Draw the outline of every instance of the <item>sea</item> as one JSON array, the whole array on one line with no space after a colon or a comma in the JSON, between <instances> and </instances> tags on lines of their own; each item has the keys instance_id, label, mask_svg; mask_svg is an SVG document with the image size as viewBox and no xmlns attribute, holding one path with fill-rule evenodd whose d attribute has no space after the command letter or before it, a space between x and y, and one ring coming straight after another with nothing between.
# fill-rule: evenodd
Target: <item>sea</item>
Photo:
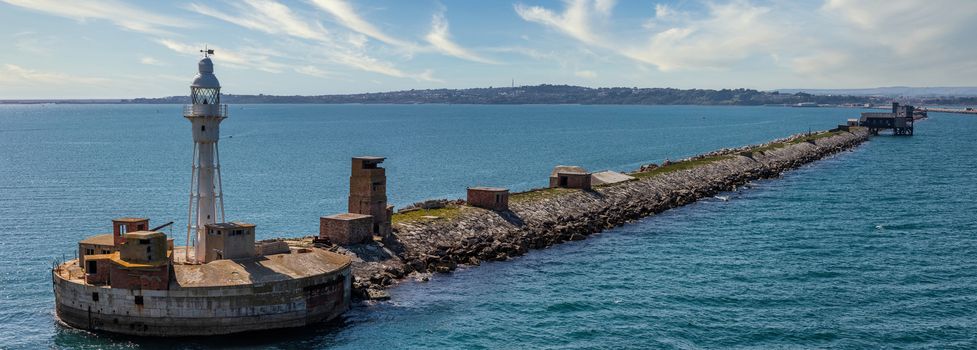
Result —
<instances>
[{"instance_id":1,"label":"sea","mask_svg":"<svg viewBox=\"0 0 977 350\"><path fill-rule=\"evenodd\" d=\"M208 338L146 339L84 332L56 323L50 271L53 263L74 258L80 238L111 231L111 218L129 216L150 217L152 226L174 221L165 231L180 245L185 241L192 152L191 130L178 105L0 105L0 349L253 348L288 349L523 349L888 348L977 349L977 121L975 116L934 113L916 125L915 137L876 136L858 148L748 186L572 242L511 259L433 276L428 282L409 280L391 289L391 301L358 303L339 321L297 329ZM548 173L557 164L623 171L727 147L759 143L796 133L828 129L858 115L858 109L761 107L525 105L232 105L221 129L220 153L227 220L256 223L258 239L316 235L320 216L346 211L351 156L386 156L389 201L397 207L433 198L463 198L468 186L502 186L518 191L546 186Z\"/></svg>"}]
</instances>

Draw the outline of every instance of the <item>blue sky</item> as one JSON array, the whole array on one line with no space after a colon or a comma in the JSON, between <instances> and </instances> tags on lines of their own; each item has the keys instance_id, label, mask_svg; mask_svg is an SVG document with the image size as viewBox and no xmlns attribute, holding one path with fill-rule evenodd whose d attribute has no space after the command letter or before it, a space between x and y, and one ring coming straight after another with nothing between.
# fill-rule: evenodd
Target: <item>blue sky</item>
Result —
<instances>
[{"instance_id":1,"label":"blue sky","mask_svg":"<svg viewBox=\"0 0 977 350\"><path fill-rule=\"evenodd\" d=\"M228 1L0 0L0 42L7 43L0 53L0 98L76 98L153 97L185 94L203 45L214 47L217 73L227 94L325 94L385 91L418 88L458 88L517 85L552 84L694 88L840 88L900 85L921 86L965 86L977 81L977 0L828 0L806 1L737 0L692 1L596 0L442 0L438 1L250 0Z\"/></svg>"}]
</instances>

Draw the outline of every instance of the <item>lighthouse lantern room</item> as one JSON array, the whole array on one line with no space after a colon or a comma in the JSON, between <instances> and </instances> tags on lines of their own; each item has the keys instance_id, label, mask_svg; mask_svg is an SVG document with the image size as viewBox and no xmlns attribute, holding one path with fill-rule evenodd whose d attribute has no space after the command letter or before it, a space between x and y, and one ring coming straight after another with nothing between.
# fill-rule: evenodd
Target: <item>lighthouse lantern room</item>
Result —
<instances>
[{"instance_id":1,"label":"lighthouse lantern room","mask_svg":"<svg viewBox=\"0 0 977 350\"><path fill-rule=\"evenodd\" d=\"M220 135L219 131L220 123L227 118L227 107L220 102L220 84L214 73L213 62L209 56L215 53L212 49L201 50L204 56L198 63L198 73L194 78L190 87L191 93L191 104L184 107L184 116L192 123L192 133L194 144L188 213L186 262L205 263L207 252L206 225L224 222L224 214L218 143ZM193 245L194 255L190 257L190 245Z\"/></svg>"}]
</instances>

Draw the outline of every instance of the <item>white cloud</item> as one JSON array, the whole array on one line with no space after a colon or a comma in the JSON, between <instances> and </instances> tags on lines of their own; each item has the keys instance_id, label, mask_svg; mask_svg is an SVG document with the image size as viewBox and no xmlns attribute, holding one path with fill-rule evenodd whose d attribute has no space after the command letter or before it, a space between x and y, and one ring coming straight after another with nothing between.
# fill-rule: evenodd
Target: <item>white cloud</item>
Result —
<instances>
[{"instance_id":1,"label":"white cloud","mask_svg":"<svg viewBox=\"0 0 977 350\"><path fill-rule=\"evenodd\" d=\"M791 64L794 71L802 74L814 76L826 75L831 72L837 71L852 63L852 57L844 52L832 51L824 51L808 56L798 57L792 60Z\"/></svg>"},{"instance_id":2,"label":"white cloud","mask_svg":"<svg viewBox=\"0 0 977 350\"><path fill-rule=\"evenodd\" d=\"M585 43L590 44L599 44L598 36L591 31L591 25L590 20L592 5L596 5L588 0L572 0L567 2L566 10L559 14L551 10L538 6L527 6L520 4L515 4L515 10L520 17L526 21L538 23L557 30Z\"/></svg>"},{"instance_id":3,"label":"white cloud","mask_svg":"<svg viewBox=\"0 0 977 350\"><path fill-rule=\"evenodd\" d=\"M153 57L147 56L142 56L144 57L140 58L140 63L146 65L153 65L158 66L165 65L164 63Z\"/></svg>"},{"instance_id":4,"label":"white cloud","mask_svg":"<svg viewBox=\"0 0 977 350\"><path fill-rule=\"evenodd\" d=\"M219 47L211 46L207 46L211 49L215 49L215 58L228 67L242 69L253 69L273 73L281 73L286 65L275 61L271 58L278 54L266 49L248 48L242 48L238 50L230 50ZM169 39L160 39L156 41L171 50L186 55L199 56L199 51L204 48L206 44L202 43L198 43L190 44Z\"/></svg>"},{"instance_id":5,"label":"white cloud","mask_svg":"<svg viewBox=\"0 0 977 350\"><path fill-rule=\"evenodd\" d=\"M10 35L13 39L13 45L19 52L37 56L52 56L59 40L53 36L41 36L34 32L30 31L24 31Z\"/></svg>"},{"instance_id":6,"label":"white cloud","mask_svg":"<svg viewBox=\"0 0 977 350\"><path fill-rule=\"evenodd\" d=\"M335 18L344 26L352 30L370 37L390 45L406 48L413 48L415 45L411 43L389 36L372 24L363 19L346 0L312 0L312 3L321 9L329 13Z\"/></svg>"},{"instance_id":7,"label":"white cloud","mask_svg":"<svg viewBox=\"0 0 977 350\"><path fill-rule=\"evenodd\" d=\"M56 0L2 0L6 3L58 16L74 19L79 21L96 20L105 20L125 29L143 33L158 34L166 34L167 30L162 28L189 28L191 24L181 19L161 15L132 6L127 3L111 0L101 0L97 1L85 0L60 1Z\"/></svg>"},{"instance_id":8,"label":"white cloud","mask_svg":"<svg viewBox=\"0 0 977 350\"><path fill-rule=\"evenodd\" d=\"M597 77L597 73L593 71L589 70L579 70L574 73L577 77L588 79L593 79Z\"/></svg>"},{"instance_id":9,"label":"white cloud","mask_svg":"<svg viewBox=\"0 0 977 350\"><path fill-rule=\"evenodd\" d=\"M433 17L431 30L424 38L437 50L445 54L467 60L481 63L496 64L496 62L479 56L467 49L457 44L451 40L449 30L449 25L443 13L436 13Z\"/></svg>"},{"instance_id":10,"label":"white cloud","mask_svg":"<svg viewBox=\"0 0 977 350\"><path fill-rule=\"evenodd\" d=\"M104 85L110 83L110 79L91 77L78 76L57 72L47 72L26 68L13 64L4 64L0 70L0 83L8 84L11 86L30 85L34 86L41 85Z\"/></svg>"},{"instance_id":11,"label":"white cloud","mask_svg":"<svg viewBox=\"0 0 977 350\"><path fill-rule=\"evenodd\" d=\"M923 0L884 1L878 0L826 0L821 10L826 16L840 18L856 28L851 28L850 36L858 38L868 43L875 43L889 48L899 55L917 55L921 52L959 44L973 46L973 34L977 27L974 20L977 15L977 1ZM970 33L964 38L959 37L960 33ZM927 52L926 54L939 54L939 52ZM963 38L966 42L954 42Z\"/></svg>"},{"instance_id":12,"label":"white cloud","mask_svg":"<svg viewBox=\"0 0 977 350\"><path fill-rule=\"evenodd\" d=\"M272 34L284 34L305 39L323 41L329 41L328 32L318 22L311 23L300 18L288 7L278 2L267 0L244 0L244 2L232 5L236 11L237 15L232 15L228 10L219 10L196 3L189 4L188 9L198 13L238 25L250 29Z\"/></svg>"},{"instance_id":13,"label":"white cloud","mask_svg":"<svg viewBox=\"0 0 977 350\"><path fill-rule=\"evenodd\" d=\"M348 35L342 40L338 40L317 22L301 18L285 5L271 0L246 0L241 5L237 5L234 12L216 10L200 4L191 4L188 8L193 11L253 30L270 34L283 34L310 42L291 42L292 46L301 47L305 52L306 64L336 63L364 71L402 78L411 78L419 80L430 80L424 73L419 74L409 73L398 68L392 63L368 55L361 35ZM273 56L269 50L252 50L265 57L258 61L273 64L270 68L251 64L255 57L231 56L232 64L280 73L282 65L270 61L266 56ZM228 59L226 55L220 59Z\"/></svg>"},{"instance_id":14,"label":"white cloud","mask_svg":"<svg viewBox=\"0 0 977 350\"><path fill-rule=\"evenodd\" d=\"M605 15L609 15L616 4L616 0L595 0L594 7L600 13Z\"/></svg>"},{"instance_id":15,"label":"white cloud","mask_svg":"<svg viewBox=\"0 0 977 350\"><path fill-rule=\"evenodd\" d=\"M706 14L681 21L653 33L645 44L633 39L629 41L611 40L595 33L592 27L596 19L609 15L609 10L602 10L602 6L609 6L598 1L574 0L566 2L566 8L559 14L551 10L536 6L530 7L516 5L516 13L526 21L538 23L557 30L585 44L606 50L642 63L651 64L663 71L671 71L681 69L724 69L730 64L748 58L773 45L785 36L785 29L777 27L778 21L769 14L770 8L755 6L744 0L735 0L724 4L708 3ZM657 28L660 20L672 18L675 12L665 5L657 5L655 17L644 24L646 29Z\"/></svg>"},{"instance_id":16,"label":"white cloud","mask_svg":"<svg viewBox=\"0 0 977 350\"><path fill-rule=\"evenodd\" d=\"M653 34L647 45L624 49L620 51L623 55L642 62L652 64L664 71L683 69L724 69L736 62L755 56L776 46L786 36L786 30L778 25L777 19L770 15L771 8L755 6L745 1L733 1L726 4L708 4L708 13L701 18L689 21Z\"/></svg>"},{"instance_id":17,"label":"white cloud","mask_svg":"<svg viewBox=\"0 0 977 350\"><path fill-rule=\"evenodd\" d=\"M655 4L655 18L660 19L666 19L670 17L674 14L674 10L666 4Z\"/></svg>"},{"instance_id":18,"label":"white cloud","mask_svg":"<svg viewBox=\"0 0 977 350\"><path fill-rule=\"evenodd\" d=\"M311 65L308 65L295 68L295 72L302 74L320 78L325 78L332 77L333 73L323 70Z\"/></svg>"}]
</instances>

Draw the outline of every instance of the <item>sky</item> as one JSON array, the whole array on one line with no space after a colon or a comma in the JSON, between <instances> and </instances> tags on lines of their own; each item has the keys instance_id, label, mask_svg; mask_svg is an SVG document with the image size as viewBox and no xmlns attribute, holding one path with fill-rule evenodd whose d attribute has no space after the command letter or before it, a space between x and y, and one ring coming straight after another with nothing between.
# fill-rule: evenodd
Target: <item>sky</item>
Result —
<instances>
[{"instance_id":1,"label":"sky","mask_svg":"<svg viewBox=\"0 0 977 350\"><path fill-rule=\"evenodd\" d=\"M977 0L658 0L408 0L183 0L159 1L75 0L0 0L0 85L0 99L49 98L123 98L186 95L204 45L217 51L213 57L225 94L315 95L437 88L461 88L516 85L565 84L597 87L750 88L764 90L783 88L848 88L890 86L972 86L977 77Z\"/></svg>"}]
</instances>

